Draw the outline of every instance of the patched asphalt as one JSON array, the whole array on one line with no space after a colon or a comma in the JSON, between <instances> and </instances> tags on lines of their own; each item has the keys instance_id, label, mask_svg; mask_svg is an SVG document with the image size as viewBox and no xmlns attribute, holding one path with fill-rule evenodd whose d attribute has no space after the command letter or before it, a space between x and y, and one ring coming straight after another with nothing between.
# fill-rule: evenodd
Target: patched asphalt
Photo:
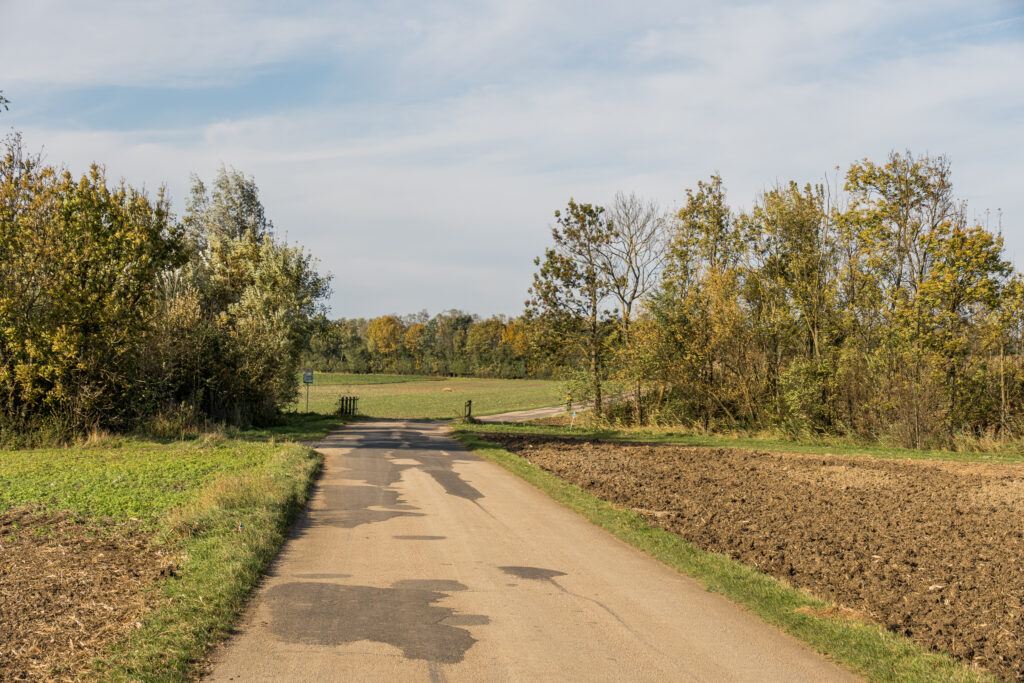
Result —
<instances>
[{"instance_id":1,"label":"patched asphalt","mask_svg":"<svg viewBox=\"0 0 1024 683\"><path fill-rule=\"evenodd\" d=\"M309 505L231 638L212 656L209 681L517 681L853 680L851 676L798 642L604 532L506 471L469 453L446 435L444 424L406 421L366 420L339 430L320 443L326 466Z\"/></svg>"}]
</instances>

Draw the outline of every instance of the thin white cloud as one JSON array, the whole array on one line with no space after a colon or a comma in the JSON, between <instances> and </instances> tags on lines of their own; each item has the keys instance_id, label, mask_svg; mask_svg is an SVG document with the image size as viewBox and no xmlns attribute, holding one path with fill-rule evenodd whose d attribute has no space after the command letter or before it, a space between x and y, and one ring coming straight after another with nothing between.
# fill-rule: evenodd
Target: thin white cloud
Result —
<instances>
[{"instance_id":1,"label":"thin white cloud","mask_svg":"<svg viewBox=\"0 0 1024 683\"><path fill-rule=\"evenodd\" d=\"M431 2L406 15L339 9L290 18L278 36L269 27L282 12L268 8L263 19L249 19L234 10L193 11L203 16L197 36L232 18L238 22L220 44L188 57L157 39L125 79L192 78L289 59L348 31L372 30L344 48L387 65L397 82L417 81L414 98L369 98L344 105L295 105L286 113L248 114L183 129L74 131L22 124L29 146L45 145L51 161L65 161L78 170L94 158L106 162L112 175L152 188L166 182L181 207L190 170L209 177L223 161L255 176L274 224L310 248L337 277L334 314L355 315L459 307L483 313L520 311L533 268L531 259L547 246L552 212L572 196L582 201L605 202L619 189L647 194L668 205L712 171L722 172L734 203L748 207L758 191L780 180L819 181L824 174L865 156L880 160L893 148L951 155L957 191L978 209L1003 207L1010 248L1024 254L1024 234L1010 229L1024 221L1023 172L1014 152L1024 148L1024 94L1015 81L1024 68L1024 41L953 42L921 50L895 50L877 41L879 33L950 8L951 4L867 1L860 3L656 6L600 12L582 4L492 3L470 8ZM85 61L93 79L134 45L129 40ZM256 55L243 49L253 34L266 42L266 51ZM443 96L427 96L436 83ZM387 56L372 52L388 44Z\"/></svg>"}]
</instances>

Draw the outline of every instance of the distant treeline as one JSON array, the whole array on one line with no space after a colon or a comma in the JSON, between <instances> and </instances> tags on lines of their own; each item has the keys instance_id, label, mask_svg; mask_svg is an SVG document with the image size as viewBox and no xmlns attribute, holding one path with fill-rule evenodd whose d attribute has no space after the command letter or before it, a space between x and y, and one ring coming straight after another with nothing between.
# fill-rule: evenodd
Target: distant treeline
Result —
<instances>
[{"instance_id":1,"label":"distant treeline","mask_svg":"<svg viewBox=\"0 0 1024 683\"><path fill-rule=\"evenodd\" d=\"M543 347L573 349L590 394L599 397L610 381L630 404L613 410L611 417L634 421L685 424L706 429L782 430L796 434L835 434L888 439L912 447L955 445L959 439L1024 437L1024 282L1005 257L1000 226L980 225L969 218L965 204L954 197L947 159L893 152L885 163L856 162L847 170L842 189L785 183L764 191L750 211L735 211L727 202L724 182L715 175L688 191L678 211L662 215L651 203L621 194L609 208L572 202L556 215L552 247L539 260L527 315L541 326Z\"/></svg>"},{"instance_id":2,"label":"distant treeline","mask_svg":"<svg viewBox=\"0 0 1024 683\"><path fill-rule=\"evenodd\" d=\"M100 165L79 176L43 163L39 156L25 152L19 135L10 135L2 142L0 161L0 441L42 431L62 438L92 428L126 429L169 422L169 431L202 417L241 423L268 421L296 397L298 360L328 289L328 280L316 272L309 254L278 239L265 215L253 180L223 167L209 188L195 177L183 218L173 216L162 190L153 197L124 183L111 184Z\"/></svg>"},{"instance_id":3,"label":"distant treeline","mask_svg":"<svg viewBox=\"0 0 1024 683\"><path fill-rule=\"evenodd\" d=\"M340 319L331 321L322 316L315 321L315 329L303 359L307 367L321 371L469 376L505 378L550 377L553 371L551 363L537 351L535 341L538 323L521 318L508 319L499 315L484 319L455 309L431 317L425 312L405 316L387 315L370 319Z\"/></svg>"}]
</instances>

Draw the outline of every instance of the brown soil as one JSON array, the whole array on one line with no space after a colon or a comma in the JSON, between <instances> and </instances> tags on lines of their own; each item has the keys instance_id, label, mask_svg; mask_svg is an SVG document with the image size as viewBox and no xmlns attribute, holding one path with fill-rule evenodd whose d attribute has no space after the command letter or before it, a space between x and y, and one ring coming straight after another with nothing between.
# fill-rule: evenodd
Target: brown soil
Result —
<instances>
[{"instance_id":1,"label":"brown soil","mask_svg":"<svg viewBox=\"0 0 1024 683\"><path fill-rule=\"evenodd\" d=\"M99 522L86 522L67 513L45 514L27 508L0 513L0 681L43 680L78 680L89 673L91 659L102 653L109 644L133 628L154 597L147 589L157 578L173 570L169 560L148 545L149 535L136 529Z\"/></svg>"},{"instance_id":2,"label":"brown soil","mask_svg":"<svg viewBox=\"0 0 1024 683\"><path fill-rule=\"evenodd\" d=\"M654 525L677 533L704 549L722 553L837 603L845 613L858 613L929 648L946 651L962 661L978 664L1005 678L1024 680L1024 466L781 454L738 450L604 443L545 437L488 434L484 437L610 502L639 511Z\"/></svg>"}]
</instances>

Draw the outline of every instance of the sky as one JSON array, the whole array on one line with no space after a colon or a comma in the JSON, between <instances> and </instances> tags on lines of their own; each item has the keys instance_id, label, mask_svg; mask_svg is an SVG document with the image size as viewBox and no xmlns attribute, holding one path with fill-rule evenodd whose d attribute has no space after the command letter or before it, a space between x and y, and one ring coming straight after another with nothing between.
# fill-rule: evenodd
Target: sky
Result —
<instances>
[{"instance_id":1,"label":"sky","mask_svg":"<svg viewBox=\"0 0 1024 683\"><path fill-rule=\"evenodd\" d=\"M749 209L760 192L782 182L830 182L859 158L883 162L891 150L949 156L956 195L968 202L969 217L996 229L999 209L1009 257L1024 267L1024 3L1020 0L782 0L776 3L671 1L587 2L565 1L276 2L0 0L0 89L12 104L0 114L0 128L22 132L27 149L42 150L48 162L82 173L92 161L104 164L109 177L154 191L164 185L181 213L193 173L209 180L223 164L254 177L277 234L305 246L333 276L332 318L457 309L485 315L521 313L538 256L549 246L554 211L569 201L608 204L617 191L635 192L671 210L699 180L721 173L734 208Z\"/></svg>"}]
</instances>

